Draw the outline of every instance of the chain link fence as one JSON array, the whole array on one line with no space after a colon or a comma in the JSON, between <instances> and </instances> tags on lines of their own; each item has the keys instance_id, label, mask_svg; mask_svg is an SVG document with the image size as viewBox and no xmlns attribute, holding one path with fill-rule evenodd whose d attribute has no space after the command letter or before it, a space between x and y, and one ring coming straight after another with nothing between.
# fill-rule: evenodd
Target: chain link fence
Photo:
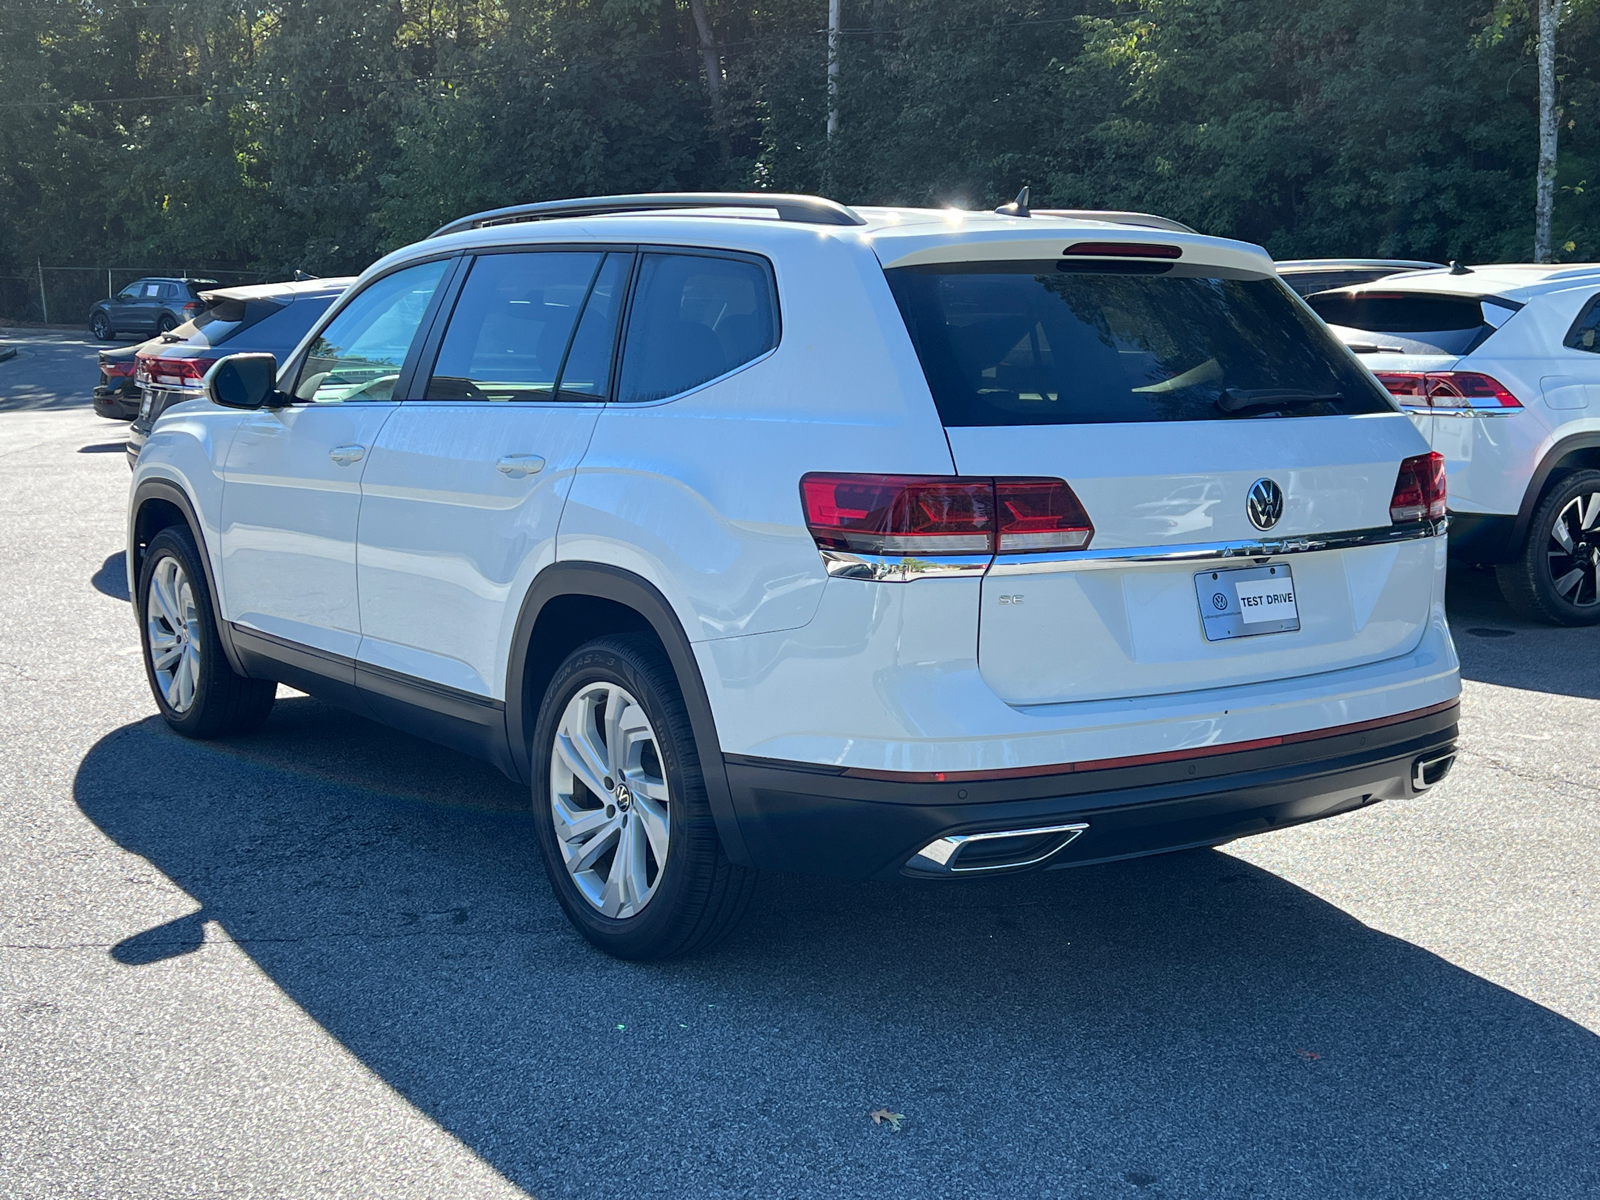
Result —
<instances>
[{"instance_id":1,"label":"chain link fence","mask_svg":"<svg viewBox=\"0 0 1600 1200\"><path fill-rule=\"evenodd\" d=\"M213 281L220 287L262 282L269 277L263 272L206 269L180 266L140 268L108 266L68 267L39 264L30 275L0 275L0 319L14 321L87 327L90 309L96 301L115 295L118 290L143 277L185 278Z\"/></svg>"}]
</instances>

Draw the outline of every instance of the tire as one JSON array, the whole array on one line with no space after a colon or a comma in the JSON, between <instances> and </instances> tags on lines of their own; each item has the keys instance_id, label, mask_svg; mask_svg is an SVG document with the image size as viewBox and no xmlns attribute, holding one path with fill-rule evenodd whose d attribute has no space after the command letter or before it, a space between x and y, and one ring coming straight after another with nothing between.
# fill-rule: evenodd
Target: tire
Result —
<instances>
[{"instance_id":1,"label":"tire","mask_svg":"<svg viewBox=\"0 0 1600 1200\"><path fill-rule=\"evenodd\" d=\"M1579 470L1561 477L1537 506L1518 560L1496 566L1497 581L1508 603L1519 615L1557 625L1582 626L1600 623L1600 470Z\"/></svg>"},{"instance_id":2,"label":"tire","mask_svg":"<svg viewBox=\"0 0 1600 1200\"><path fill-rule=\"evenodd\" d=\"M265 722L273 706L277 683L247 678L232 672L217 634L215 615L200 554L190 532L184 528L167 528L149 542L138 582L137 605L145 670L161 716L173 730L189 738L206 739L253 732Z\"/></svg>"},{"instance_id":3,"label":"tire","mask_svg":"<svg viewBox=\"0 0 1600 1200\"><path fill-rule=\"evenodd\" d=\"M690 721L674 672L658 644L646 634L605 637L582 646L566 659L548 686L536 721L533 745L533 802L541 851L552 888L572 924L594 947L623 960L660 960L706 948L728 935L746 911L755 887L756 872L731 864L723 850L709 805ZM615 761L608 746L620 742Z\"/></svg>"},{"instance_id":4,"label":"tire","mask_svg":"<svg viewBox=\"0 0 1600 1200\"><path fill-rule=\"evenodd\" d=\"M157 331L162 334L167 333L176 328L178 323L170 314L162 314L158 320L157 325Z\"/></svg>"},{"instance_id":5,"label":"tire","mask_svg":"<svg viewBox=\"0 0 1600 1200\"><path fill-rule=\"evenodd\" d=\"M101 312L96 312L91 319L91 332L96 339L102 341L114 341L115 335L107 315Z\"/></svg>"}]
</instances>

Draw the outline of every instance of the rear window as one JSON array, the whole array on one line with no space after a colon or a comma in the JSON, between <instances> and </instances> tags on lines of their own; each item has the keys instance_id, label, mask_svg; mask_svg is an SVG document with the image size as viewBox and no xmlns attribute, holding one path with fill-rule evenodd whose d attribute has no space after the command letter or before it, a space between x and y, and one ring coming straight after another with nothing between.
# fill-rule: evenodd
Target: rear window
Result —
<instances>
[{"instance_id":1,"label":"rear window","mask_svg":"<svg viewBox=\"0 0 1600 1200\"><path fill-rule=\"evenodd\" d=\"M1394 411L1387 397L1277 279L1211 268L1139 263L1070 264L1043 262L940 264L892 269L887 274L945 426L998 426L1160 422L1288 416L1342 415Z\"/></svg>"},{"instance_id":2,"label":"rear window","mask_svg":"<svg viewBox=\"0 0 1600 1200\"><path fill-rule=\"evenodd\" d=\"M1373 340L1382 343L1381 349L1414 354L1466 354L1476 347L1496 328L1485 320L1481 302L1475 298L1429 294L1329 292L1308 297L1307 303L1329 324L1381 335Z\"/></svg>"},{"instance_id":3,"label":"rear window","mask_svg":"<svg viewBox=\"0 0 1600 1200\"><path fill-rule=\"evenodd\" d=\"M213 343L238 342L232 349L273 352L278 355L280 362L294 349L337 297L329 296L299 296L286 305L254 300L246 304L243 321L220 339L214 339Z\"/></svg>"},{"instance_id":4,"label":"rear window","mask_svg":"<svg viewBox=\"0 0 1600 1200\"><path fill-rule=\"evenodd\" d=\"M281 303L263 299L244 300L224 298L218 300L191 320L194 330L202 335L210 346L218 345L284 307Z\"/></svg>"}]
</instances>

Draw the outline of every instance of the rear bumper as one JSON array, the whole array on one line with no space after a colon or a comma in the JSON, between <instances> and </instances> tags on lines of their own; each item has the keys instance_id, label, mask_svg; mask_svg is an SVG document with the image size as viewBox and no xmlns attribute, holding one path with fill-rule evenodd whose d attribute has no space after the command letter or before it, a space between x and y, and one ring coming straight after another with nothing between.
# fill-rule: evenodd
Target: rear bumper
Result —
<instances>
[{"instance_id":1,"label":"rear bumper","mask_svg":"<svg viewBox=\"0 0 1600 1200\"><path fill-rule=\"evenodd\" d=\"M108 389L102 385L95 388L93 394L93 408L97 415L109 419L131 421L139 414L140 398L136 391L129 395L122 389Z\"/></svg>"},{"instance_id":2,"label":"rear bumper","mask_svg":"<svg viewBox=\"0 0 1600 1200\"><path fill-rule=\"evenodd\" d=\"M975 842L954 861L969 873L1064 867L1208 845L1352 811L1380 800L1412 798L1420 791L1414 780L1419 764L1431 762L1433 775L1446 768L1457 739L1458 701L1391 718L1242 745L1239 749L1208 747L1171 754L1007 772L972 772L943 778L858 771L734 755L724 756L739 827L754 866L853 879L941 873L937 860L948 848L919 856L919 852L947 838L968 834L1085 826L1080 832Z\"/></svg>"}]
</instances>

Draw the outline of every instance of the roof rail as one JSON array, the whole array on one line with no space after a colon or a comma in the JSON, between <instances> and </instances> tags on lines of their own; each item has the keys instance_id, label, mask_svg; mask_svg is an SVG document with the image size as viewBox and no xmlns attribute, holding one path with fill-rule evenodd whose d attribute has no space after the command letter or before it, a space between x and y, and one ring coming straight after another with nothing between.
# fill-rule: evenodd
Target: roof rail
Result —
<instances>
[{"instance_id":1,"label":"roof rail","mask_svg":"<svg viewBox=\"0 0 1600 1200\"><path fill-rule=\"evenodd\" d=\"M615 214L661 212L686 209L755 208L776 210L779 220L839 226L863 225L867 222L852 210L834 201L813 196L756 192L748 193L709 192L705 193L654 193L548 201L506 207L473 214L439 227L429 238L490 226L559 218Z\"/></svg>"},{"instance_id":2,"label":"roof rail","mask_svg":"<svg viewBox=\"0 0 1600 1200\"><path fill-rule=\"evenodd\" d=\"M1152 214L1128 211L1104 211L1073 209L1047 209L1033 208L1032 216L1051 216L1075 219L1084 219L1177 232L1194 233L1198 232L1190 227L1172 219Z\"/></svg>"}]
</instances>

